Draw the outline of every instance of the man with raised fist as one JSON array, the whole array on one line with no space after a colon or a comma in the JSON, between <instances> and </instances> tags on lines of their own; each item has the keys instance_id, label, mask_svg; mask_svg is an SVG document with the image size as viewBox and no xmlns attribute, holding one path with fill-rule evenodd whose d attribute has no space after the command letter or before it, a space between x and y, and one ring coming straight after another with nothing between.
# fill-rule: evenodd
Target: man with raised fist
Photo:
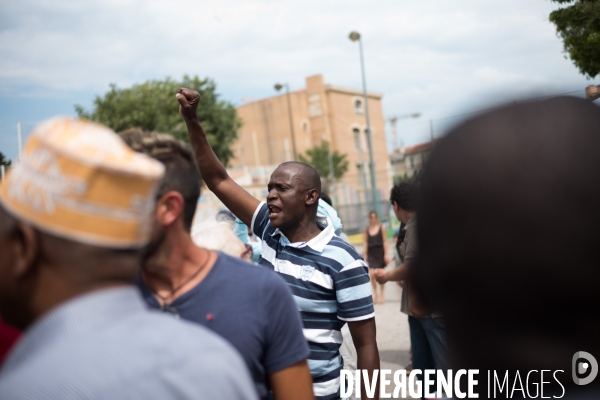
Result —
<instances>
[{"instance_id":1,"label":"man with raised fist","mask_svg":"<svg viewBox=\"0 0 600 400\"><path fill-rule=\"evenodd\" d=\"M186 124L198 167L205 183L212 192L263 241L262 254L258 264L278 272L290 287L303 320L304 333L311 351L309 358L314 394L318 400L340 399L340 371L343 365L339 350L342 339L341 329L347 322L357 351L357 368L369 371L371 375L380 365L376 339L374 312L368 270L365 262L353 248L335 235L331 221L327 218L318 218L317 210L321 189L321 182L318 173L308 165L293 161L280 164L270 177L266 202L257 200L236 183L229 175L210 147L205 133L197 117L197 110L200 98L198 92L188 89L180 89L176 96L180 106L180 112ZM371 393L366 393L363 383L362 398L378 398L378 387Z\"/></svg>"}]
</instances>

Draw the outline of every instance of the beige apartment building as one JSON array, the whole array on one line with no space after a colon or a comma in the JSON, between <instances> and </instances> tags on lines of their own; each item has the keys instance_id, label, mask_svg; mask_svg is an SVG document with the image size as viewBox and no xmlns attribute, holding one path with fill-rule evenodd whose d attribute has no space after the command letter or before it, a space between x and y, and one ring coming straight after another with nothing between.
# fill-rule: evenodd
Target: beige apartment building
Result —
<instances>
[{"instance_id":1,"label":"beige apartment building","mask_svg":"<svg viewBox=\"0 0 600 400\"><path fill-rule=\"evenodd\" d=\"M259 199L266 196L266 184L272 170L280 163L294 159L294 151L298 154L305 154L307 150L326 140L330 143L330 149L346 155L349 162L348 172L335 184L335 190L330 195L338 207L349 204L370 203L370 182L364 98L361 90L341 87L324 83L322 74L306 77L306 88L290 92L291 115L293 134L291 129L288 102L285 92L272 97L248 103L237 108L238 114L243 122L238 138L233 146L234 158L231 163L231 172L239 174L244 186ZM378 195L383 202L388 199L392 179L385 134L385 125L381 102L382 94L369 92L368 101Z\"/></svg>"}]
</instances>

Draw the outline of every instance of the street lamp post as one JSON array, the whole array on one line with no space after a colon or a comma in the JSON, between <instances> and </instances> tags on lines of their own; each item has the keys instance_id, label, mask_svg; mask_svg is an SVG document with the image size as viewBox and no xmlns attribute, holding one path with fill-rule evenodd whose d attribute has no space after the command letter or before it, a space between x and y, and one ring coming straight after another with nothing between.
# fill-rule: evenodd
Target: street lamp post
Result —
<instances>
[{"instance_id":1,"label":"street lamp post","mask_svg":"<svg viewBox=\"0 0 600 400\"><path fill-rule=\"evenodd\" d=\"M370 121L368 103L368 99L366 83L365 71L363 53L361 37L359 33L353 30L349 35L349 39L354 42L358 41L360 57L362 77L364 102L365 108L366 128L367 142L369 153L370 181L371 180L372 209L377 211L382 218L381 207L377 200L377 190L374 159L373 154Z\"/></svg>"},{"instance_id":2,"label":"street lamp post","mask_svg":"<svg viewBox=\"0 0 600 400\"><path fill-rule=\"evenodd\" d=\"M412 118L416 118L420 117L421 113L414 113L405 115L399 117L394 115L388 118L392 128L393 142L394 149L393 147L393 152L397 150L399 148L398 143L398 138L397 134L396 125L397 120L401 119Z\"/></svg>"},{"instance_id":3,"label":"street lamp post","mask_svg":"<svg viewBox=\"0 0 600 400\"><path fill-rule=\"evenodd\" d=\"M277 83L274 87L276 91L280 91L285 86L288 108L288 113L290 128L294 161L298 159L296 147L295 135L293 123L291 103L288 83L281 84Z\"/></svg>"}]
</instances>

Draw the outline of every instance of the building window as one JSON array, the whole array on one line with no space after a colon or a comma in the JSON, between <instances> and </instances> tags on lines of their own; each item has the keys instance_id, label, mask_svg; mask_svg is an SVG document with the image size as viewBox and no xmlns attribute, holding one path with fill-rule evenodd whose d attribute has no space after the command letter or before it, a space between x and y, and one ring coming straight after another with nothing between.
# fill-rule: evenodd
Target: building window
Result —
<instances>
[{"instance_id":1,"label":"building window","mask_svg":"<svg viewBox=\"0 0 600 400\"><path fill-rule=\"evenodd\" d=\"M355 113L358 115L363 115L364 111L363 106L363 100L361 99L355 98L354 101L354 105Z\"/></svg>"},{"instance_id":2,"label":"building window","mask_svg":"<svg viewBox=\"0 0 600 400\"><path fill-rule=\"evenodd\" d=\"M308 121L304 120L303 122L302 120L302 130L304 134L308 134L309 132L309 128Z\"/></svg>"},{"instance_id":3,"label":"building window","mask_svg":"<svg viewBox=\"0 0 600 400\"><path fill-rule=\"evenodd\" d=\"M362 143L361 136L361 132L359 128L353 128L352 131L354 143L355 150L357 151L361 151L362 149Z\"/></svg>"}]
</instances>

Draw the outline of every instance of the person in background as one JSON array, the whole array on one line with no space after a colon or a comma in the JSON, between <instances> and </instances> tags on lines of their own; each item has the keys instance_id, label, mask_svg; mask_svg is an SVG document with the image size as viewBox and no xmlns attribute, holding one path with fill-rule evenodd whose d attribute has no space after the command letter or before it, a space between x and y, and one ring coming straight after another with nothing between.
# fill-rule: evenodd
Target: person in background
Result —
<instances>
[{"instance_id":1,"label":"person in background","mask_svg":"<svg viewBox=\"0 0 600 400\"><path fill-rule=\"evenodd\" d=\"M432 369L445 370L449 369L448 349L445 320L439 312L433 312L423 305L423 301L419 297L410 278L410 273L414 273L416 262L420 253L417 235L417 186L406 182L395 184L391 191L390 198L395 215L402 223L406 224L404 240L403 263L392 271L377 270L375 276L378 282L383 283L390 281L404 281L403 286L401 306L401 312L408 314L408 318L412 353L411 358L413 368L419 370Z\"/></svg>"},{"instance_id":2,"label":"person in background","mask_svg":"<svg viewBox=\"0 0 600 400\"><path fill-rule=\"evenodd\" d=\"M0 313L6 322L24 331L23 336L8 356L0 372L0 397L13 400L46 399L54 400L75 399L256 399L249 375L239 355L222 339L204 328L148 310L133 283L142 249L150 239L150 214L154 207L156 186L164 173L164 167L156 161L132 151L108 128L89 122L59 118L43 122L31 133L20 159L11 169L0 188Z\"/></svg>"},{"instance_id":3,"label":"person in background","mask_svg":"<svg viewBox=\"0 0 600 400\"><path fill-rule=\"evenodd\" d=\"M191 229L192 240L197 246L201 246L207 249L212 250L220 251L228 255L241 258L247 261L252 261L252 248L242 243L232 230L230 222L216 221L209 220L201 222L194 222Z\"/></svg>"},{"instance_id":4,"label":"person in background","mask_svg":"<svg viewBox=\"0 0 600 400\"><path fill-rule=\"evenodd\" d=\"M376 339L376 330L371 292L366 264L353 248L335 235L333 225L325 218L318 218L317 213L321 184L319 175L311 166L297 162L286 162L277 167L270 177L266 202L260 202L238 185L229 175L212 150L197 116L197 109L200 97L198 92L188 89L180 89L176 95L181 114L186 124L198 167L209 189L263 241L262 254L258 264L269 270L276 271L292 291L303 320L305 336L311 350L309 361L313 383L313 391L319 400L340 399L340 372L343 363L339 351L342 336L340 331L344 324L348 324L356 347L358 368L372 377L380 365ZM362 390L363 398L367 398L365 390L363 383ZM378 398L378 382L374 392Z\"/></svg>"},{"instance_id":5,"label":"person in background","mask_svg":"<svg viewBox=\"0 0 600 400\"><path fill-rule=\"evenodd\" d=\"M541 397L569 399L600 399L600 378L585 380L579 369L586 370L588 379L600 359L600 273L598 251L600 232L600 108L588 100L570 97L562 97L548 100L510 104L460 124L436 145L423 172L419 212L419 242L421 251L415 270L414 279L423 299L431 308L440 309L448 322L448 340L451 346L452 368L497 371L503 378L508 371L510 385L516 381L516 372L532 371L523 384L532 398L538 396L534 382L545 382ZM486 388L488 374L481 374L479 387ZM512 397L506 389L494 397ZM581 351L588 352L588 358L582 358ZM480 398L488 393L483 389Z\"/></svg>"},{"instance_id":6,"label":"person in background","mask_svg":"<svg viewBox=\"0 0 600 400\"><path fill-rule=\"evenodd\" d=\"M200 194L200 176L196 168L190 146L170 135L133 129L121 133L121 137L135 150L158 160L167 169L158 189L150 244L145 248L137 283L147 304L171 315L206 327L227 340L242 356L253 378L255 390L263 400L270 399L272 393L274 400L309 400L313 398L311 379L306 359L310 353L303 337L300 317L289 289L275 273L240 260L238 253L234 257L196 245L191 238L190 232L196 207Z\"/></svg>"},{"instance_id":7,"label":"person in background","mask_svg":"<svg viewBox=\"0 0 600 400\"><path fill-rule=\"evenodd\" d=\"M372 286L373 298L374 303L378 303L385 303L384 292L385 283L378 284L374 276L376 270L385 268L389 261L386 255L387 236L385 227L380 223L376 210L369 212L369 223L363 234L363 255L369 267L369 274ZM379 292L376 288L379 287Z\"/></svg>"}]
</instances>

